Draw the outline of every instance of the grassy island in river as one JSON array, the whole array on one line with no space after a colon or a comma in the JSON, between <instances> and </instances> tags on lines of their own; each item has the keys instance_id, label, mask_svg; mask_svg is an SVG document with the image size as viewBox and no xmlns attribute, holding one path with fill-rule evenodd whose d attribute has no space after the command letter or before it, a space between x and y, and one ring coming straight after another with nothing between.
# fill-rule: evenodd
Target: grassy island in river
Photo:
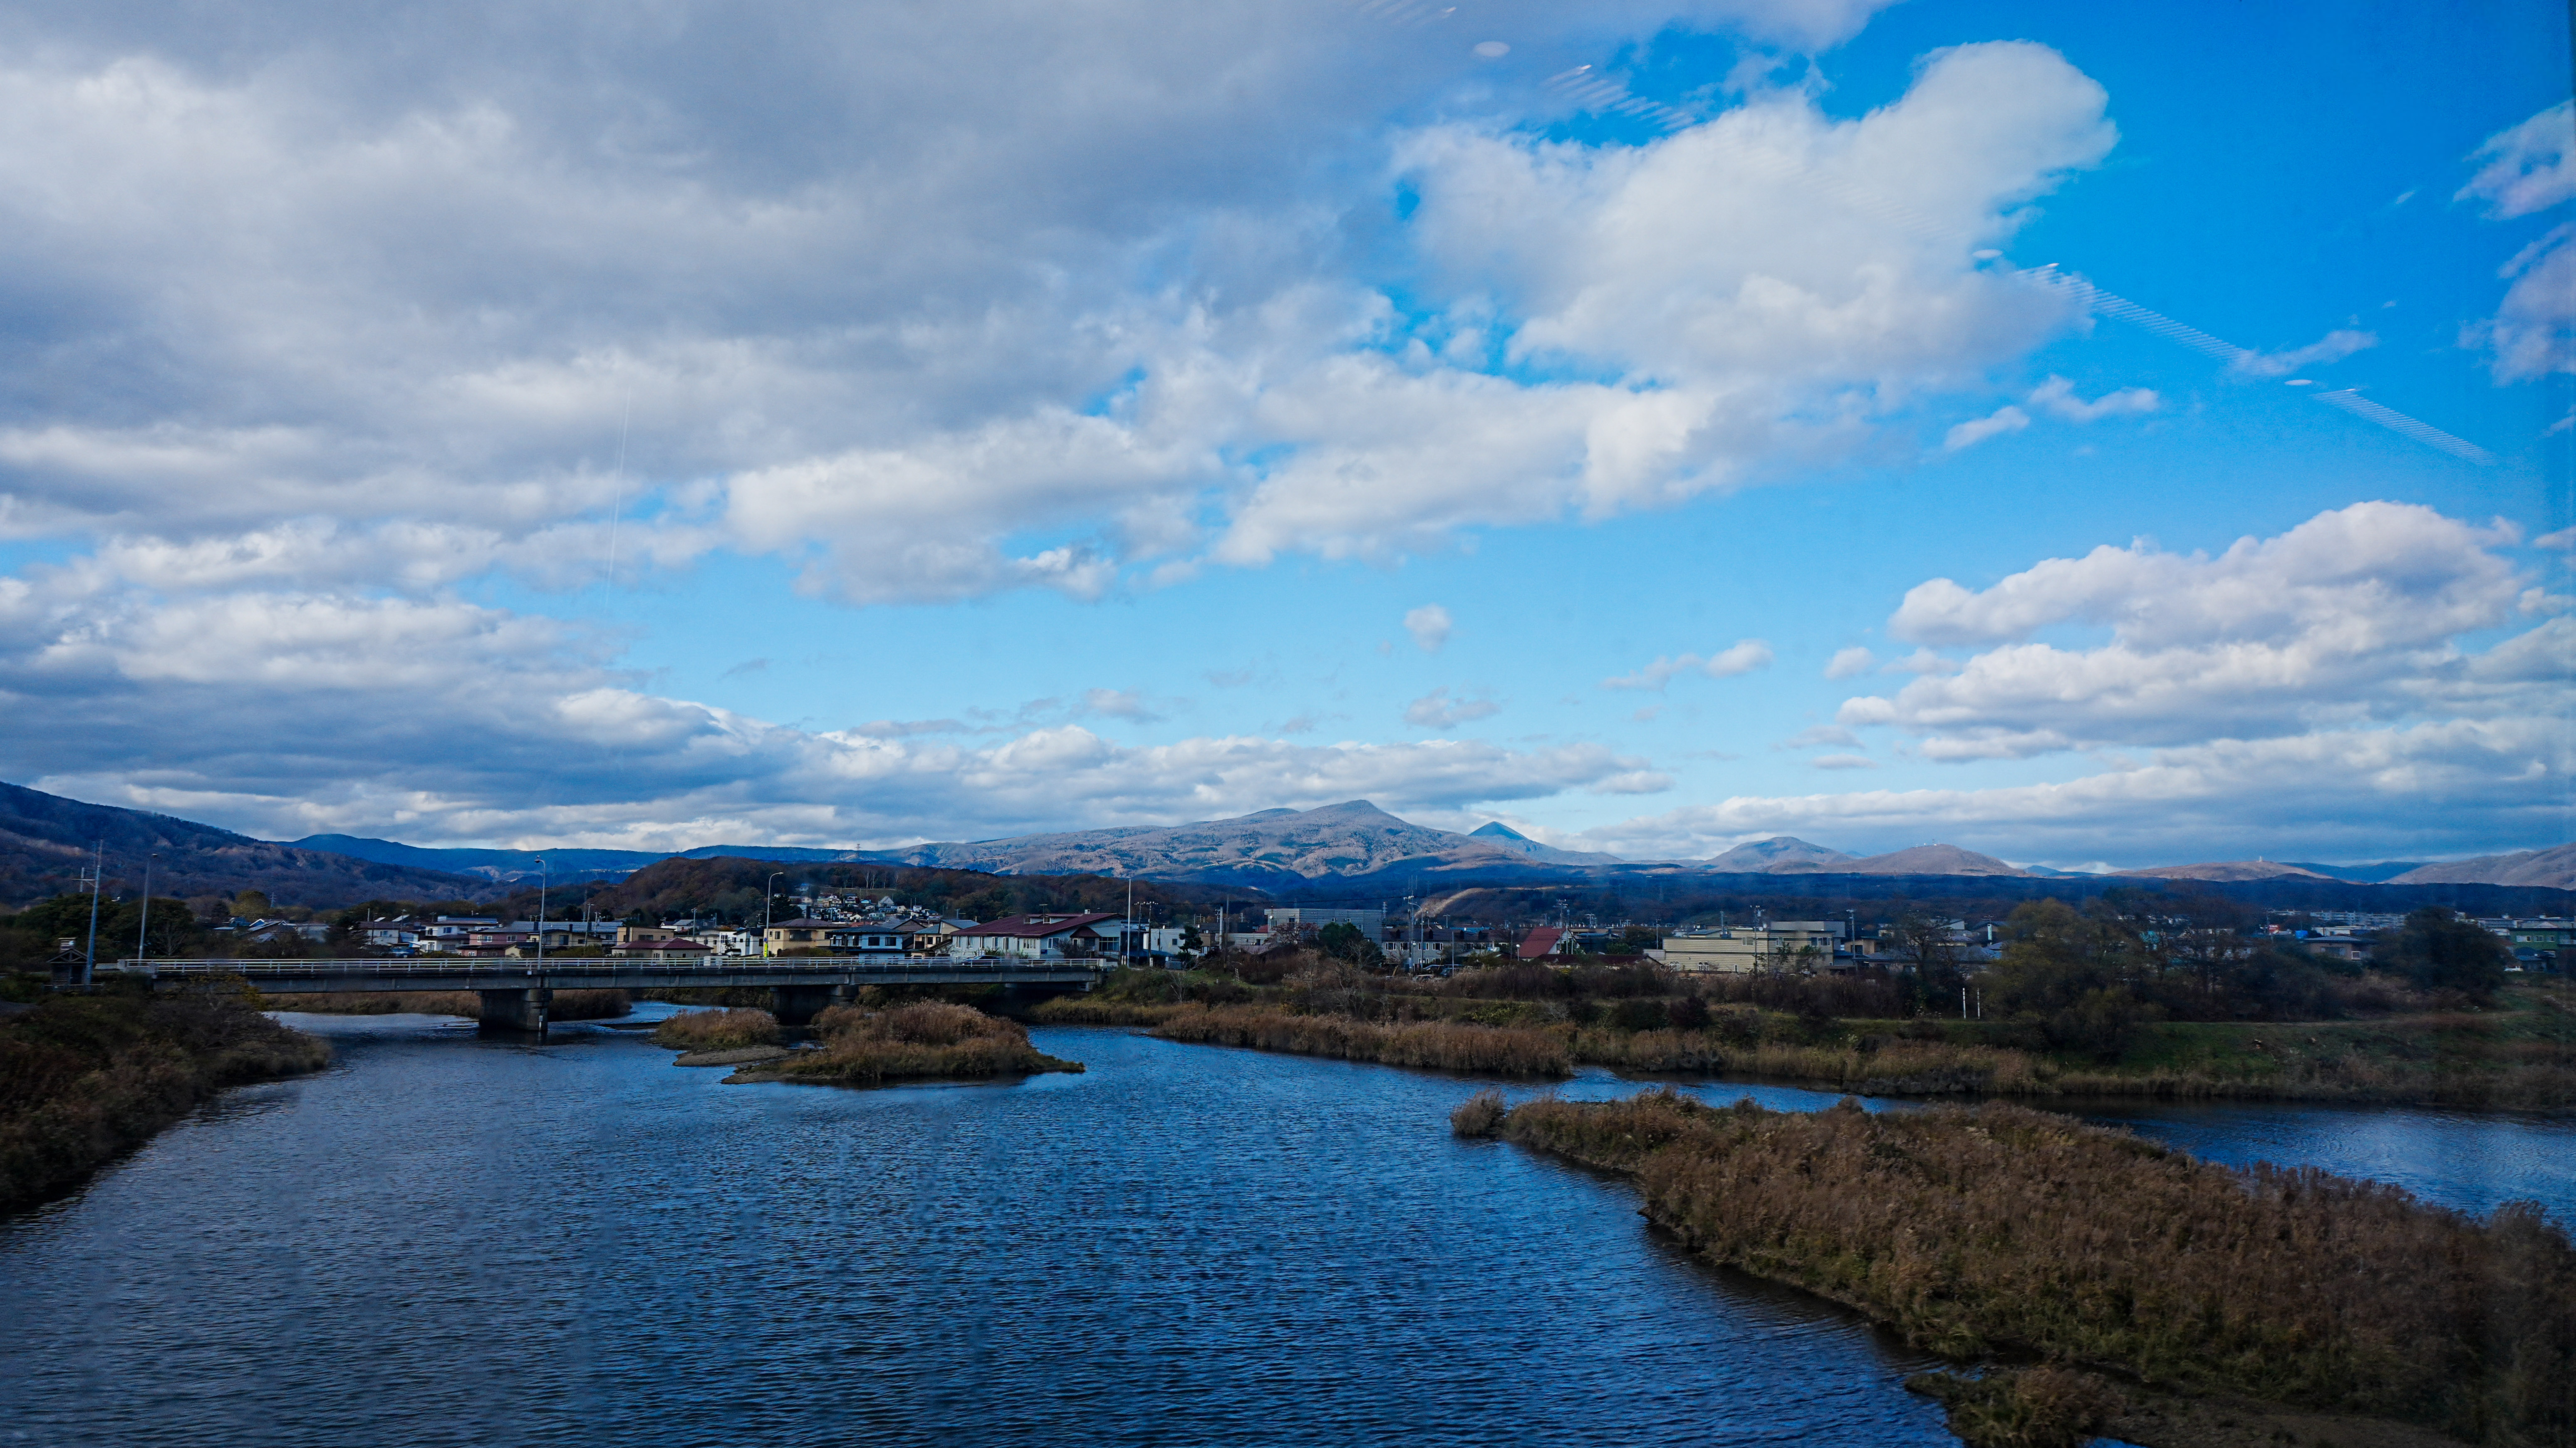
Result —
<instances>
[{"instance_id":1,"label":"grassy island in river","mask_svg":"<svg viewBox=\"0 0 2576 1448\"><path fill-rule=\"evenodd\" d=\"M153 995L145 991L103 990L97 994L51 996L0 1021L0 1210L30 1205L69 1190L110 1160L168 1127L222 1088L315 1070L331 1058L326 1043L268 1020L250 992Z\"/></svg>"},{"instance_id":2,"label":"grassy island in river","mask_svg":"<svg viewBox=\"0 0 2576 1448\"><path fill-rule=\"evenodd\" d=\"M1648 1216L1708 1259L1851 1305L1923 1348L1962 1361L2000 1353L2039 1357L2056 1370L2023 1386L2073 1418L2059 1436L1986 1434L1987 1441L2071 1442L2094 1428L2158 1448L2195 1439L2175 1430L2171 1398L2218 1394L2310 1412L2383 1420L2489 1445L2576 1444L2576 1254L2562 1229L2525 1203L2481 1219L2420 1203L2399 1188L2303 1169L2221 1167L2115 1132L2002 1102L1871 1115L1853 1103L1815 1114L1712 1108L1666 1090L1606 1104L1539 1099L1508 1109L1490 1092L1452 1118L1461 1135L1494 1135L1637 1179ZM1972 1379L1938 1383L1972 1432L2014 1404L1979 1403ZM2083 1371L2110 1373L2118 1384L2078 1379Z\"/></svg>"},{"instance_id":3,"label":"grassy island in river","mask_svg":"<svg viewBox=\"0 0 2576 1448\"><path fill-rule=\"evenodd\" d=\"M959 1005L933 999L882 1009L838 1005L817 1016L813 1029L820 1047L744 1063L727 1082L785 1081L815 1084L876 1085L894 1081L995 1078L1053 1072L1082 1072L1083 1065L1036 1051L1022 1025ZM772 1016L756 1009L685 1012L667 1019L655 1033L655 1043L695 1054L777 1044L783 1035Z\"/></svg>"}]
</instances>

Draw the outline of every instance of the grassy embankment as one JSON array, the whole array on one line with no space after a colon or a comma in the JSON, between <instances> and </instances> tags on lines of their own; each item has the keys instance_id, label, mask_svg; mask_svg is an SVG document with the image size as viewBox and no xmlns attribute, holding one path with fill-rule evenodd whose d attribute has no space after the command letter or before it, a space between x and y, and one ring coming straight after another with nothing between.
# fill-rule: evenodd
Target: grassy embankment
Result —
<instances>
[{"instance_id":1,"label":"grassy embankment","mask_svg":"<svg viewBox=\"0 0 2576 1448\"><path fill-rule=\"evenodd\" d=\"M71 1188L102 1165L182 1118L195 1106L225 1087L311 1071L327 1063L330 1049L320 1040L282 1027L261 1014L254 998L243 994L53 996L0 1022L0 1210L31 1205Z\"/></svg>"},{"instance_id":2,"label":"grassy embankment","mask_svg":"<svg viewBox=\"0 0 2576 1448\"><path fill-rule=\"evenodd\" d=\"M344 992L262 993L262 1009L306 1013L355 1015L426 1014L476 1018L480 1012L479 996L473 991L364 993ZM611 989L556 990L548 1007L549 1020L558 1022L622 1018L633 1011L633 997L629 992Z\"/></svg>"},{"instance_id":3,"label":"grassy embankment","mask_svg":"<svg viewBox=\"0 0 2576 1448\"><path fill-rule=\"evenodd\" d=\"M821 1047L746 1064L726 1080L737 1083L764 1081L873 1086L892 1081L942 1079L986 1079L1051 1072L1082 1072L1083 1065L1036 1051L1022 1026L958 1005L934 1000L882 1010L837 1006L820 1013L813 1025ZM656 1043L694 1053L776 1044L782 1034L770 1013L752 1009L686 1012L667 1019L653 1036Z\"/></svg>"},{"instance_id":4,"label":"grassy embankment","mask_svg":"<svg viewBox=\"0 0 2576 1448\"><path fill-rule=\"evenodd\" d=\"M2576 1444L2576 1255L2562 1229L2525 1204L2480 1219L2419 1203L2399 1188L2302 1169L2220 1167L2117 1133L2005 1103L1871 1116L1853 1104L1809 1114L1711 1108L1666 1090L1607 1104L1536 1100L1508 1110L1488 1092L1452 1117L1461 1135L1494 1135L1637 1179L1647 1215L1709 1259L1850 1305L1932 1352L1963 1361L2003 1353L2044 1359L2051 1372L1912 1383L1951 1402L1954 1424L1971 1443L2075 1443L2095 1428L2157 1447L2212 1439L2176 1396L2228 1395L2296 1409L2417 1425L2485 1445ZM2115 1373L2126 1389L2082 1378L2084 1369ZM2346 1424L2342 1441L2368 1441L2367 1424ZM2269 1424L2239 1441L2276 1441Z\"/></svg>"},{"instance_id":5,"label":"grassy embankment","mask_svg":"<svg viewBox=\"0 0 2576 1448\"><path fill-rule=\"evenodd\" d=\"M2546 983L2510 987L2485 1008L2415 1009L2369 1018L2311 1022L2155 1022L2141 1025L2117 1055L2051 1050L2031 1044L2028 1029L2004 1022L1830 1016L1721 1000L1700 1005L1705 1024L1689 1029L1619 1024L1620 1015L1662 1015L1685 997L1648 1001L1525 1000L1435 993L1405 984L1316 987L1291 978L1265 986L1195 973L1119 972L1095 992L1047 1001L1031 1014L1039 1023L1138 1025L1168 1039L1503 1074L1566 1075L1576 1063L1629 1071L1736 1076L1874 1095L1986 1094L2033 1099L2097 1096L2272 1099L2538 1108L2576 1106L2576 1007L2566 986ZM1464 975L1441 989L1478 989Z\"/></svg>"}]
</instances>

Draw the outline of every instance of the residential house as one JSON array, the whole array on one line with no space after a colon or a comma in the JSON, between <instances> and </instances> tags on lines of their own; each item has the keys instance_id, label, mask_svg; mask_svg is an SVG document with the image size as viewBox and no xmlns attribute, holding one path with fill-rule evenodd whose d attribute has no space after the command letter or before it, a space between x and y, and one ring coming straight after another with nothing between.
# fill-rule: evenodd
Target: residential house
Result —
<instances>
[{"instance_id":1,"label":"residential house","mask_svg":"<svg viewBox=\"0 0 2576 1448\"><path fill-rule=\"evenodd\" d=\"M781 955L796 951L819 952L828 948L827 934L837 923L809 916L800 917L770 924L763 931L763 954L771 956Z\"/></svg>"},{"instance_id":2,"label":"residential house","mask_svg":"<svg viewBox=\"0 0 2576 1448\"><path fill-rule=\"evenodd\" d=\"M1325 926L1336 923L1352 925L1371 941L1383 944L1385 937L1384 921L1385 913L1382 909L1300 907L1267 908L1265 917L1268 933L1276 935L1293 933L1311 935Z\"/></svg>"},{"instance_id":3,"label":"residential house","mask_svg":"<svg viewBox=\"0 0 2576 1448\"><path fill-rule=\"evenodd\" d=\"M1534 961L1569 955L1571 948L1568 931L1559 927L1539 926L1529 930L1517 947L1516 955L1519 960Z\"/></svg>"},{"instance_id":4,"label":"residential house","mask_svg":"<svg viewBox=\"0 0 2576 1448\"><path fill-rule=\"evenodd\" d=\"M1768 970L1830 969L1837 965L1836 952L1843 939L1845 922L1833 920L1767 922L1706 932L1691 932L1665 936L1663 961L1672 969L1687 973L1749 973Z\"/></svg>"},{"instance_id":5,"label":"residential house","mask_svg":"<svg viewBox=\"0 0 2576 1448\"><path fill-rule=\"evenodd\" d=\"M895 958L909 953L913 937L918 933L914 927L873 922L856 922L833 926L824 932L825 943L837 953L868 957Z\"/></svg>"},{"instance_id":6,"label":"residential house","mask_svg":"<svg viewBox=\"0 0 2576 1448\"><path fill-rule=\"evenodd\" d=\"M1114 953L1115 924L1120 917L1101 912L1074 914L1037 914L1011 917L956 931L949 952L952 956L971 957L1013 955L1044 959L1091 959Z\"/></svg>"}]
</instances>

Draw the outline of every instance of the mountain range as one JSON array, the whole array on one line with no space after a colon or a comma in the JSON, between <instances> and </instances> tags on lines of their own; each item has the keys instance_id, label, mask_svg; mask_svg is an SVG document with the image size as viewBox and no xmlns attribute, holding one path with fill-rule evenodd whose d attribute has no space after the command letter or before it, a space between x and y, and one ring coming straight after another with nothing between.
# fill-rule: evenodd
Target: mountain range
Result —
<instances>
[{"instance_id":1,"label":"mountain range","mask_svg":"<svg viewBox=\"0 0 2576 1448\"><path fill-rule=\"evenodd\" d=\"M1175 826L1129 826L876 850L717 845L666 853L602 849L434 848L332 833L273 843L169 816L93 804L0 783L0 904L77 889L88 851L104 839L109 884L131 891L151 855L155 892L183 896L259 888L280 904L331 905L373 898L483 899L536 880L540 858L552 880L618 879L661 860L722 858L946 867L1006 874L1106 874L1219 886L1291 891L1325 885L1374 894L1482 883L1662 878L1676 875L2053 878L2073 872L2022 866L1952 845L1933 843L1864 858L1787 835L1747 842L1705 859L1639 860L1549 846L1497 821L1464 834L1412 824L1361 799L1307 810L1281 809ZM2202 863L2117 872L2119 877L2214 882L2481 884L2576 889L2576 844L2461 861L2339 866L2261 860Z\"/></svg>"}]
</instances>

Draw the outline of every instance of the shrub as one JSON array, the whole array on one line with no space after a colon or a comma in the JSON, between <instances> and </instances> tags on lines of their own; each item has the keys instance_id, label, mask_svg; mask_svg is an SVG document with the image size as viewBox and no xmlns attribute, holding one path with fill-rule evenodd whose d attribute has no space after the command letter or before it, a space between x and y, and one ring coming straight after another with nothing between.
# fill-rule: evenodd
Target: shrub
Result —
<instances>
[{"instance_id":1,"label":"shrub","mask_svg":"<svg viewBox=\"0 0 2576 1448\"><path fill-rule=\"evenodd\" d=\"M2576 1247L2531 1204L2510 1204L2485 1221L2419 1203L2401 1188L2304 1169L2222 1167L2057 1115L1999 1103L1884 1114L1710 1109L1670 1091L1591 1105L1539 1099L1509 1111L1503 1136L1637 1176L1648 1214L1710 1258L1855 1305L1933 1352L1967 1358L2005 1347L2116 1369L2151 1382L2420 1423L2491 1445L2576 1442ZM2025 1398L2065 1398L2035 1383ZM1997 1399L1997 1422L2022 1410Z\"/></svg>"},{"instance_id":2,"label":"shrub","mask_svg":"<svg viewBox=\"0 0 2576 1448\"><path fill-rule=\"evenodd\" d=\"M1487 1027L1446 1021L1379 1024L1337 1016L1308 1016L1242 1008L1210 1010L1193 1008L1173 1014L1150 1033L1173 1041L1225 1045L1409 1066L1505 1074L1559 1076L1571 1074L1571 1060L1565 1040L1543 1030Z\"/></svg>"},{"instance_id":3,"label":"shrub","mask_svg":"<svg viewBox=\"0 0 2576 1448\"><path fill-rule=\"evenodd\" d=\"M872 1085L898 1079L983 1078L1051 1071L1081 1072L1083 1066L1036 1051L1023 1027L960 1005L938 1001L921 1001L892 1010L872 1012L852 1007L832 1007L818 1015L814 1026L823 1043L819 1051L798 1053L775 1066L775 1074L784 1079L855 1085Z\"/></svg>"},{"instance_id":4,"label":"shrub","mask_svg":"<svg viewBox=\"0 0 2576 1448\"><path fill-rule=\"evenodd\" d=\"M1500 1090L1490 1087L1478 1092L1452 1111L1450 1119L1454 1135L1462 1137L1481 1137L1491 1135L1506 1114L1508 1108Z\"/></svg>"},{"instance_id":5,"label":"shrub","mask_svg":"<svg viewBox=\"0 0 2576 1448\"><path fill-rule=\"evenodd\" d=\"M2373 951L2376 961L2404 975L2419 991L2457 990L2483 1001L2503 986L2511 948L2485 929L2438 906L2414 910L2397 931L2383 932Z\"/></svg>"},{"instance_id":6,"label":"shrub","mask_svg":"<svg viewBox=\"0 0 2576 1448\"><path fill-rule=\"evenodd\" d=\"M656 1045L687 1051L707 1051L778 1043L781 1034L775 1017L769 1011L746 1008L681 1012L663 1020L651 1037Z\"/></svg>"},{"instance_id":7,"label":"shrub","mask_svg":"<svg viewBox=\"0 0 2576 1448\"><path fill-rule=\"evenodd\" d=\"M1971 1448L2081 1448L2125 1403L2118 1393L2097 1377L2052 1366L2019 1370L1994 1370L1976 1379L1943 1372L1909 1376L1904 1386L1944 1403L1949 1426Z\"/></svg>"}]
</instances>

